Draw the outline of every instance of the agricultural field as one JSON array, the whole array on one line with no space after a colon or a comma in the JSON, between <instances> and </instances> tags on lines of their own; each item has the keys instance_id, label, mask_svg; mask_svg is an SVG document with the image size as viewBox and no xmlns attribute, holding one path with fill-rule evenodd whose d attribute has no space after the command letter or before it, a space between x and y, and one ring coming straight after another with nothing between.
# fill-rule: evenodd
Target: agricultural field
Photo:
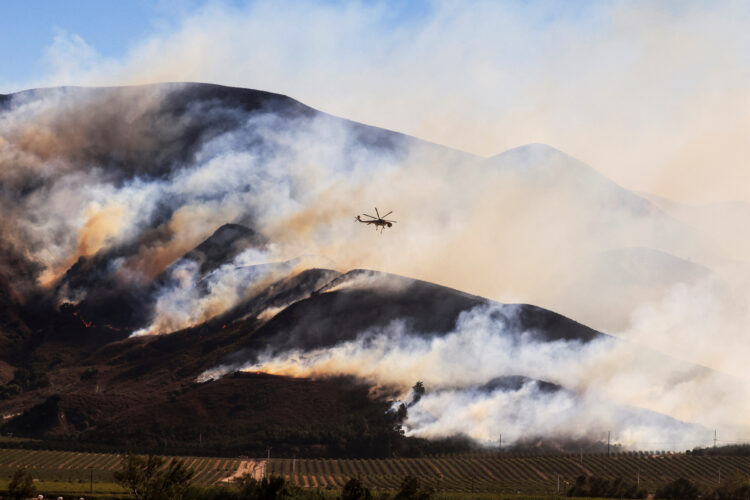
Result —
<instances>
[{"instance_id":1,"label":"agricultural field","mask_svg":"<svg viewBox=\"0 0 750 500\"><path fill-rule=\"evenodd\" d=\"M444 495L452 493L549 495L564 491L582 474L614 479L620 477L633 482L640 481L641 486L652 492L661 485L682 476L708 488L717 487L720 475L725 478L736 472L750 476L750 457L730 456L697 456L681 454L661 454L573 455L517 456L490 453L426 458L382 459L264 459L181 457L196 472L194 483L208 485L245 473L251 473L258 478L265 474L281 475L301 486L311 488L340 489L350 477L357 477L367 485L378 490L396 490L405 475L415 475ZM113 482L113 473L120 465L120 455L111 454L11 449L0 449L0 487L20 467L27 467L41 483L59 485L58 491L89 491L91 481L95 492L122 492Z\"/></svg>"},{"instance_id":2,"label":"agricultural field","mask_svg":"<svg viewBox=\"0 0 750 500\"><path fill-rule=\"evenodd\" d=\"M303 487L340 488L351 477L357 477L369 486L378 489L397 489L403 477L408 474L416 476L442 492L525 494L549 495L564 491L581 475L591 475L613 479L621 477L629 481L636 482L649 491L654 491L661 485L683 476L710 489L717 486L720 473L725 478L736 471L750 476L750 457L715 457L668 454L661 455L629 454L608 457L601 455L556 455L525 457L491 454L423 458L372 460L338 460L316 459L307 460L273 459L266 465L269 474L282 475Z\"/></svg>"},{"instance_id":3,"label":"agricultural field","mask_svg":"<svg viewBox=\"0 0 750 500\"><path fill-rule=\"evenodd\" d=\"M11 449L0 449L0 489L4 489L15 470L22 467L28 468L34 478L39 480L38 489L48 491L82 493L92 491L96 493L123 493L122 489L114 483L113 473L120 467L120 456L116 454L87 453L60 451ZM242 459L194 457L178 457L185 460L187 466L195 471L194 483L205 485L217 483L222 479L230 476L244 463Z\"/></svg>"}]
</instances>

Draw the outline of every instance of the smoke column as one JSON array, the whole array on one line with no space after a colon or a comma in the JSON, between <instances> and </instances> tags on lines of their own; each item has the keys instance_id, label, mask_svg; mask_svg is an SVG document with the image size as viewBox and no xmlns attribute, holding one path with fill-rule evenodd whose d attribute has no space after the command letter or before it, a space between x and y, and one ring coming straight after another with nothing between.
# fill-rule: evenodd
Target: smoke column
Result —
<instances>
[{"instance_id":1,"label":"smoke column","mask_svg":"<svg viewBox=\"0 0 750 500\"><path fill-rule=\"evenodd\" d=\"M408 410L407 435L435 438L463 434L485 443L495 443L500 433L511 442L536 437L600 440L605 431L615 429L618 443L633 449L675 449L708 444L711 425L718 424L737 433L748 432L743 417L750 408L746 408L747 394L744 383L604 335L590 341L566 340L548 341L532 330L520 331L513 328L517 306L482 305L461 314L454 329L444 335L428 335L410 329L404 322L396 320L384 328L364 331L355 340L343 342L331 348L277 352L271 347L254 363L218 367L203 374L199 381L206 381L237 369L300 377L352 375L381 386L398 388L406 402L410 399L410 386L421 379L429 392ZM527 381L515 388L492 382L522 376ZM538 384L535 380L559 384L557 391Z\"/></svg>"},{"instance_id":2,"label":"smoke column","mask_svg":"<svg viewBox=\"0 0 750 500\"><path fill-rule=\"evenodd\" d=\"M477 310L446 336L426 343L396 323L384 331L362 333L363 339L322 351L271 354L254 367L302 376L344 372L405 389L421 378L435 391L411 410L410 433L430 436L449 428L439 418L428 426L425 412L442 397L455 400L475 394L468 384L480 385L502 374L523 375L560 384L597 411L599 398L663 413L682 421L741 430L745 396L750 273L740 248L746 245L740 209L691 210L623 189L588 165L546 145L527 145L491 158L482 158L326 115L282 96L215 86L168 84L127 88L55 89L17 94L3 101L0 116L0 185L2 274L21 301L41 291L56 303L91 304L94 312L104 300L143 300L122 323L138 334L164 334L211 319L250 297L268 281L300 269L263 267L309 254L328 260L334 269L369 268L422 279L503 302L526 302L549 308L628 342L542 345L525 338L523 332L499 335L502 329ZM226 223L242 224L266 235L272 243L265 249L242 254L205 273L181 258ZM351 220L376 206L399 222L382 234ZM709 222L731 211L739 223L720 226ZM567 395L537 397L546 405L563 404ZM464 387L448 387L439 372L451 373ZM496 358L475 363L481 345ZM472 375L473 366L492 367L479 378ZM644 355L653 349L674 360ZM440 349L448 341L456 342L452 350ZM604 412L609 420L617 423L617 414ZM490 431L475 437L492 439Z\"/></svg>"}]
</instances>

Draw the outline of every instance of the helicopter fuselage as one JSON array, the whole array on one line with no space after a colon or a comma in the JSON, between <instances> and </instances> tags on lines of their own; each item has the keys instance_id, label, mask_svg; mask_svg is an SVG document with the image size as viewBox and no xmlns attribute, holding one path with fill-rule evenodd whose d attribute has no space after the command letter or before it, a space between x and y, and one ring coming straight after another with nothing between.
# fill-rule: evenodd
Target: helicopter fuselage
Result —
<instances>
[{"instance_id":1,"label":"helicopter fuselage","mask_svg":"<svg viewBox=\"0 0 750 500\"><path fill-rule=\"evenodd\" d=\"M382 219L366 220L362 220L359 215L358 217L357 215L356 220L356 221L361 223L368 224L373 224L377 226L384 227L392 227L392 223Z\"/></svg>"},{"instance_id":2,"label":"helicopter fuselage","mask_svg":"<svg viewBox=\"0 0 750 500\"><path fill-rule=\"evenodd\" d=\"M365 213L362 215L370 219L362 219L360 215L355 216L355 221L366 224L370 224L375 225L376 229L380 226L381 234L384 228L390 228L396 221L386 219L387 216L394 212L392 210L383 216L380 215L376 206L375 210L377 217L375 217Z\"/></svg>"}]
</instances>

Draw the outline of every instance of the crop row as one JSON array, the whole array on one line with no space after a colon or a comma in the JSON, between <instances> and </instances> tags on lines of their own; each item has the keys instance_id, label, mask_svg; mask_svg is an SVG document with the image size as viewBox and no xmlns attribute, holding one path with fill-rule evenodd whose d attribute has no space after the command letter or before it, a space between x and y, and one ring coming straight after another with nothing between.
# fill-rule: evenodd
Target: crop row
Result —
<instances>
[{"instance_id":1,"label":"crop row","mask_svg":"<svg viewBox=\"0 0 750 500\"><path fill-rule=\"evenodd\" d=\"M726 478L735 473L750 475L750 457L730 456L703 456L672 454L659 455L625 454L609 457L601 455L555 455L528 457L492 454L474 454L441 457L398 459L271 459L262 469L268 474L282 475L303 487L341 488L349 478L357 477L369 486L378 489L397 489L405 475L413 475L442 492L468 492L545 494L563 490L582 474L613 479L619 477L634 482L651 491L673 479L684 477L708 487L716 487L720 477ZM14 449L0 449L0 478L9 478L18 467L27 467L34 477L43 481L88 482L112 482L114 472L120 467L120 457L115 454L87 453ZM195 474L194 481L200 484L212 484L235 473L244 460L235 458L182 457Z\"/></svg>"},{"instance_id":2,"label":"crop row","mask_svg":"<svg viewBox=\"0 0 750 500\"><path fill-rule=\"evenodd\" d=\"M282 475L297 484L307 487L341 487L350 477L357 477L369 486L378 489L396 489L405 475L417 476L440 491L469 492L519 492L544 494L563 490L581 475L597 476L611 479L620 478L639 483L644 488L652 490L665 483L680 477L685 477L709 487L717 486L721 474L725 478L736 472L750 476L750 457L715 457L680 455L663 455L653 456L621 454L615 457L597 455L518 457L495 455L375 460L329 460L323 459L305 460L273 459L267 466L268 473Z\"/></svg>"},{"instance_id":3,"label":"crop row","mask_svg":"<svg viewBox=\"0 0 750 500\"><path fill-rule=\"evenodd\" d=\"M59 451L12 449L0 449L0 478L9 478L17 468L27 468L35 478L43 481L90 482L108 483L113 481L113 473L120 468L120 456L115 454L67 452ZM186 465L194 471L194 482L201 484L212 484L233 474L242 462L238 459L195 457L179 457L185 460Z\"/></svg>"}]
</instances>

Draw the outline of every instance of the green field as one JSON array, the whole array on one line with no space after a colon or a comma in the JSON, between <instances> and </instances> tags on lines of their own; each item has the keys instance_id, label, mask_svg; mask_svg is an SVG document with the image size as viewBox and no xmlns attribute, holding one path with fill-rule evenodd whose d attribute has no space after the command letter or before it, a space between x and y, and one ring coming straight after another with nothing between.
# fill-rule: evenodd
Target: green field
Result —
<instances>
[{"instance_id":1,"label":"green field","mask_svg":"<svg viewBox=\"0 0 750 500\"><path fill-rule=\"evenodd\" d=\"M55 496L88 497L92 494L98 497L111 497L120 498L130 496L127 492L114 483L94 483L90 485L88 482L82 483L59 481L38 481L34 483L37 490L45 495L45 497ZM9 480L5 479L0 481L0 491L7 491Z\"/></svg>"},{"instance_id":2,"label":"green field","mask_svg":"<svg viewBox=\"0 0 750 500\"><path fill-rule=\"evenodd\" d=\"M268 474L282 475L304 488L340 489L350 477L359 477L366 485L379 490L396 490L405 475L413 475L437 489L446 498L452 494L458 498L463 494L548 495L557 493L559 477L560 492L564 492L576 477L584 474L614 479L620 477L633 482L639 480L642 487L652 492L661 485L683 476L708 489L718 486L719 473L725 478L737 471L750 476L750 457L730 456L697 456L681 454L649 455L644 454L590 455L552 455L527 457L488 453L455 456L401 459L272 459L267 463L258 458ZM89 492L91 482L95 493L123 493L113 481L113 473L119 468L120 458L117 454L86 453L13 449L0 449L0 490L18 467L26 467L37 481L40 491L82 493ZM246 468L250 459L232 458L181 457L195 472L194 484L210 485L232 475L243 463Z\"/></svg>"},{"instance_id":3,"label":"green field","mask_svg":"<svg viewBox=\"0 0 750 500\"><path fill-rule=\"evenodd\" d=\"M66 452L58 451L11 449L0 449L0 490L5 490L14 471L22 467L26 467L37 481L36 486L39 491L78 494L89 493L93 487L93 493L109 493L118 494L124 491L114 483L113 473L120 467L120 456L115 454ZM179 457L185 460L186 464L195 471L194 483L204 485L213 484L235 472L242 461L238 459L195 457Z\"/></svg>"}]
</instances>

